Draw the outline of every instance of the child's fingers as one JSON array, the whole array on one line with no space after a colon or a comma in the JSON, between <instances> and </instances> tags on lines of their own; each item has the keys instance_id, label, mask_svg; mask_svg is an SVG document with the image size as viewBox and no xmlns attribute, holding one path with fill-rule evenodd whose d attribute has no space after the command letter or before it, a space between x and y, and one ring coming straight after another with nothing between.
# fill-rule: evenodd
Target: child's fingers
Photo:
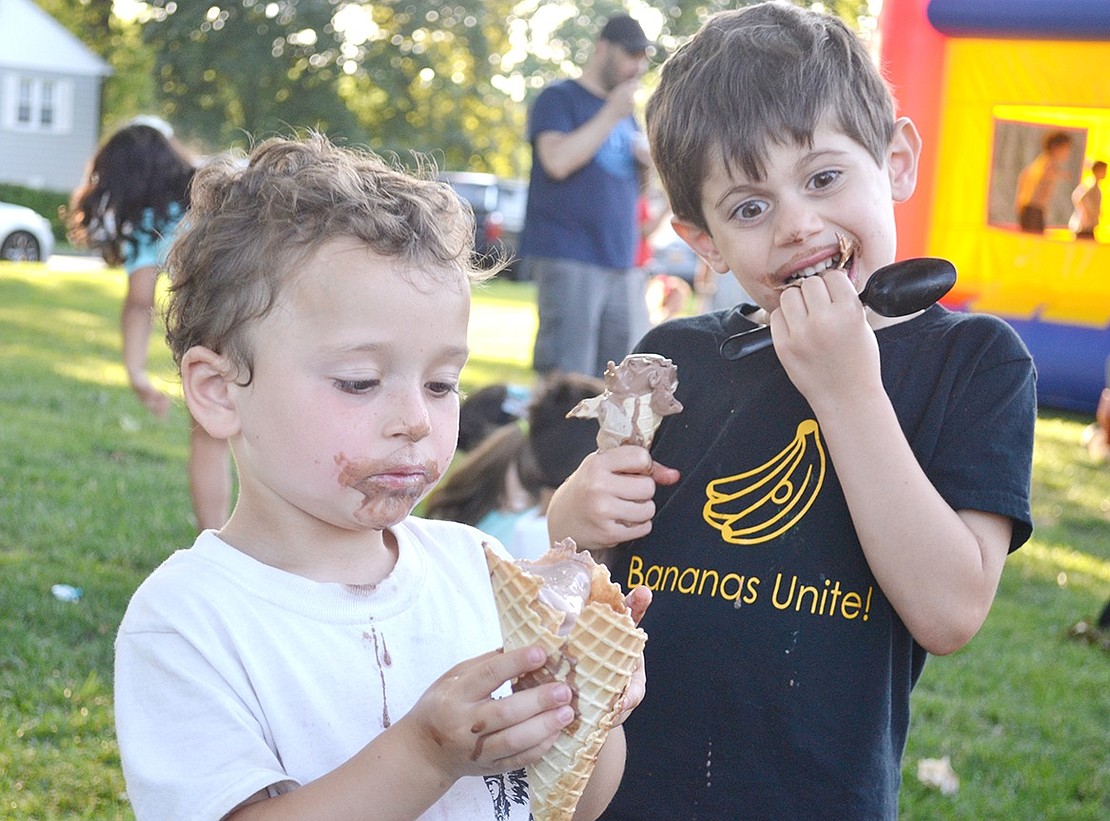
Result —
<instances>
[{"instance_id":1,"label":"child's fingers","mask_svg":"<svg viewBox=\"0 0 1110 821\"><path fill-rule=\"evenodd\" d=\"M574 710L570 705L573 695L571 688L563 682L553 682L520 690L507 697L492 700L482 708L482 731L489 733L508 732L515 739L517 748L534 745L553 732L557 732L574 720ZM526 732L519 732L521 728L527 728Z\"/></svg>"},{"instance_id":2,"label":"child's fingers","mask_svg":"<svg viewBox=\"0 0 1110 821\"><path fill-rule=\"evenodd\" d=\"M521 768L538 761L552 746L559 736L559 732L555 732L544 739L538 744L526 750L517 751L500 758L491 760L488 764L488 772L492 774L505 772Z\"/></svg>"},{"instance_id":3,"label":"child's fingers","mask_svg":"<svg viewBox=\"0 0 1110 821\"><path fill-rule=\"evenodd\" d=\"M645 586L639 585L631 590L625 598L625 604L629 608L634 624L639 624L651 603L653 595L651 589Z\"/></svg>"},{"instance_id":4,"label":"child's fingers","mask_svg":"<svg viewBox=\"0 0 1110 821\"><path fill-rule=\"evenodd\" d=\"M603 502L599 500L601 519L614 521L626 526L636 526L650 522L655 513L655 505L653 499L635 500L614 497Z\"/></svg>"},{"instance_id":5,"label":"child's fingers","mask_svg":"<svg viewBox=\"0 0 1110 821\"><path fill-rule=\"evenodd\" d=\"M621 710L614 723L618 725L623 723L628 716L642 701L646 693L646 669L644 659L642 655L622 698Z\"/></svg>"},{"instance_id":6,"label":"child's fingers","mask_svg":"<svg viewBox=\"0 0 1110 821\"><path fill-rule=\"evenodd\" d=\"M588 469L602 471L606 473L629 474L650 474L652 463L650 452L646 448L636 445L622 445L617 447L598 451L586 457L583 463Z\"/></svg>"},{"instance_id":7,"label":"child's fingers","mask_svg":"<svg viewBox=\"0 0 1110 821\"><path fill-rule=\"evenodd\" d=\"M543 666L546 658L543 648L532 646L509 651L496 650L459 663L442 675L396 726L412 727L430 761L439 766L453 779L460 775L499 772L491 763L539 746L573 720L575 711L569 706L573 694L565 683L548 683L499 699L491 695L506 682Z\"/></svg>"},{"instance_id":8,"label":"child's fingers","mask_svg":"<svg viewBox=\"0 0 1110 821\"><path fill-rule=\"evenodd\" d=\"M646 535L651 530L651 523L656 511L654 500L655 483L649 475L612 474L607 486L579 501L577 512L579 531L575 535L584 534L588 543L606 546L610 546ZM582 534L582 529L586 523L592 523L592 529Z\"/></svg>"},{"instance_id":9,"label":"child's fingers","mask_svg":"<svg viewBox=\"0 0 1110 821\"><path fill-rule=\"evenodd\" d=\"M823 275L822 279L827 289L830 299L835 302L843 302L853 308L860 308L859 296L855 286L843 270L830 270Z\"/></svg>"},{"instance_id":10,"label":"child's fingers","mask_svg":"<svg viewBox=\"0 0 1110 821\"><path fill-rule=\"evenodd\" d=\"M665 466L657 462L653 462L652 467L651 476L654 482L659 485L671 485L677 483L681 477L680 471L676 469Z\"/></svg>"},{"instance_id":11,"label":"child's fingers","mask_svg":"<svg viewBox=\"0 0 1110 821\"><path fill-rule=\"evenodd\" d=\"M615 472L629 474L638 474L650 476L654 462L647 448L637 445L623 445L613 450L616 455Z\"/></svg>"},{"instance_id":12,"label":"child's fingers","mask_svg":"<svg viewBox=\"0 0 1110 821\"><path fill-rule=\"evenodd\" d=\"M460 688L459 696L469 701L477 701L488 697L503 684L526 673L542 668L547 656L541 647L531 646L508 651L495 650L461 663L447 673Z\"/></svg>"},{"instance_id":13,"label":"child's fingers","mask_svg":"<svg viewBox=\"0 0 1110 821\"><path fill-rule=\"evenodd\" d=\"M612 481L613 494L618 498L629 502L640 503L651 501L654 497L656 484L650 472L650 465L649 472L645 474L618 474Z\"/></svg>"},{"instance_id":14,"label":"child's fingers","mask_svg":"<svg viewBox=\"0 0 1110 821\"><path fill-rule=\"evenodd\" d=\"M169 412L171 405L171 399L165 394L152 387L148 386L136 389L141 401L147 408L152 413L159 418L164 418Z\"/></svg>"},{"instance_id":15,"label":"child's fingers","mask_svg":"<svg viewBox=\"0 0 1110 821\"><path fill-rule=\"evenodd\" d=\"M539 686L518 692L506 698L493 700L478 710L478 718L473 727L475 743L471 758L483 766L499 765L496 771L513 768L507 762L529 763L528 754L542 755L563 729L574 720L574 710L570 705L571 689L562 683Z\"/></svg>"}]
</instances>

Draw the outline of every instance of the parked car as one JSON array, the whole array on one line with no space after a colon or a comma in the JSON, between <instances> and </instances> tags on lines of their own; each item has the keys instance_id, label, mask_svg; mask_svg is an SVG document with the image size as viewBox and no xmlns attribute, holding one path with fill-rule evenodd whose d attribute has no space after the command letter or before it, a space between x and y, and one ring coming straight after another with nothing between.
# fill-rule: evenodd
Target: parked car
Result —
<instances>
[{"instance_id":1,"label":"parked car","mask_svg":"<svg viewBox=\"0 0 1110 821\"><path fill-rule=\"evenodd\" d=\"M53 253L54 239L50 222L30 208L15 204L0 202L0 261L44 261Z\"/></svg>"},{"instance_id":2,"label":"parked car","mask_svg":"<svg viewBox=\"0 0 1110 821\"><path fill-rule=\"evenodd\" d=\"M480 260L493 260L499 256L514 257L518 248L519 236L524 222L528 185L527 181L502 178L492 174L476 172L443 172L439 178L451 185L458 195L472 207L476 221L475 248ZM504 275L514 279L514 268L511 264Z\"/></svg>"}]
</instances>

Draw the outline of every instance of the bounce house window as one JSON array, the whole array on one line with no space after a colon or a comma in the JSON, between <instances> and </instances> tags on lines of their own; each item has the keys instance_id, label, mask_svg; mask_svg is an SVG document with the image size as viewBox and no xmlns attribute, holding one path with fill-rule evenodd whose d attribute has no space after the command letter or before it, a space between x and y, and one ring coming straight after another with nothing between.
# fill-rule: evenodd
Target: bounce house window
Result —
<instances>
[{"instance_id":1,"label":"bounce house window","mask_svg":"<svg viewBox=\"0 0 1110 821\"><path fill-rule=\"evenodd\" d=\"M996 107L993 119L993 145L987 222L994 227L1040 233L1051 239L1072 239L1067 229L1072 212L1071 193L1082 177L1087 145L1088 130L1075 124L1075 112L1064 109L1022 107L1022 111L1013 111L1017 106Z\"/></svg>"}]
</instances>

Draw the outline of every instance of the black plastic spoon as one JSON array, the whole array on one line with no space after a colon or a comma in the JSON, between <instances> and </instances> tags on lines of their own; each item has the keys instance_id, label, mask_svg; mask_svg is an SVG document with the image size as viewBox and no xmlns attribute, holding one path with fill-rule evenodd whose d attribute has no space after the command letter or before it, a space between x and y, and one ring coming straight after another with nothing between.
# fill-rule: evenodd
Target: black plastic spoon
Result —
<instances>
[{"instance_id":1,"label":"black plastic spoon","mask_svg":"<svg viewBox=\"0 0 1110 821\"><path fill-rule=\"evenodd\" d=\"M950 261L941 258L923 257L900 261L878 268L872 275L859 296L862 303L884 317L905 316L928 308L946 294L956 282L956 269ZM720 345L720 353L727 360L733 361L772 345L771 333L768 325L731 335Z\"/></svg>"}]
</instances>

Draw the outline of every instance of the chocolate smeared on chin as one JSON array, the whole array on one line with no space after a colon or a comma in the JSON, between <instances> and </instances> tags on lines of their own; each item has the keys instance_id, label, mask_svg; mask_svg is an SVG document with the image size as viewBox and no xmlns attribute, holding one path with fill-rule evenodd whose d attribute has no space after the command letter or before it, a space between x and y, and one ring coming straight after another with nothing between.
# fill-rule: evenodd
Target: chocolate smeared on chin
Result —
<instances>
[{"instance_id":1,"label":"chocolate smeared on chin","mask_svg":"<svg viewBox=\"0 0 1110 821\"><path fill-rule=\"evenodd\" d=\"M395 525L408 515L429 487L437 481L441 471L434 460L427 460L415 469L410 465L387 460L365 458L361 459L350 459L340 453L335 458L335 463L339 469L338 482L342 487L354 490L362 494L363 500L353 515L368 527L379 530ZM408 482L400 477L409 476Z\"/></svg>"}]
</instances>

